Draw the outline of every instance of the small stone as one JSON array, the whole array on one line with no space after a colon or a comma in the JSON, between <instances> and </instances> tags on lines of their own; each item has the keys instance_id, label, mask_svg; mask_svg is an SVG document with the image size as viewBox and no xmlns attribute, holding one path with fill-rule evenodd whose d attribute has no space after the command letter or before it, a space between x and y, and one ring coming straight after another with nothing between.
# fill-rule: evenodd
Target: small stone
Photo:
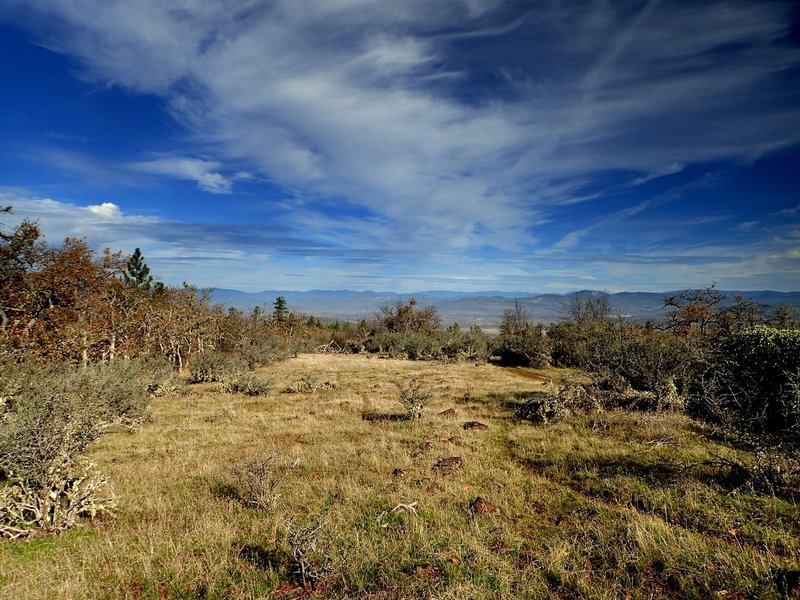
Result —
<instances>
[{"instance_id":1,"label":"small stone","mask_svg":"<svg viewBox=\"0 0 800 600\"><path fill-rule=\"evenodd\" d=\"M492 503L482 497L478 496L477 498L470 503L470 509L473 514L478 515L482 515L486 514L495 513L499 511L498 507Z\"/></svg>"},{"instance_id":2,"label":"small stone","mask_svg":"<svg viewBox=\"0 0 800 600\"><path fill-rule=\"evenodd\" d=\"M444 472L451 472L456 470L462 468L464 463L462 458L457 456L451 457L443 458L438 461L433 466L433 468L438 469Z\"/></svg>"},{"instance_id":3,"label":"small stone","mask_svg":"<svg viewBox=\"0 0 800 600\"><path fill-rule=\"evenodd\" d=\"M433 445L431 441L427 441L421 443L417 448L413 455L415 457L419 457L427 451L431 449Z\"/></svg>"},{"instance_id":4,"label":"small stone","mask_svg":"<svg viewBox=\"0 0 800 600\"><path fill-rule=\"evenodd\" d=\"M475 430L479 431L488 430L489 426L483 423L475 421L466 422L463 426L463 430Z\"/></svg>"},{"instance_id":5,"label":"small stone","mask_svg":"<svg viewBox=\"0 0 800 600\"><path fill-rule=\"evenodd\" d=\"M450 408L439 413L439 417L440 416L448 418L454 418L458 415L457 414L455 410L456 409Z\"/></svg>"}]
</instances>

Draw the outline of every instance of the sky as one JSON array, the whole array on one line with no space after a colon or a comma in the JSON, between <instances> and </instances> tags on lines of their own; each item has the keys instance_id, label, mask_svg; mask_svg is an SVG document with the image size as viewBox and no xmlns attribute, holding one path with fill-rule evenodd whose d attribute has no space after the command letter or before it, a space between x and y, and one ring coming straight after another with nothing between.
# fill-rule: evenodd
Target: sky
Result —
<instances>
[{"instance_id":1,"label":"sky","mask_svg":"<svg viewBox=\"0 0 800 600\"><path fill-rule=\"evenodd\" d=\"M0 204L14 207L1 221L10 228L23 219L37 220L48 242L56 245L67 236L86 238L93 247L131 252L139 246L152 272L163 282L255 291L328 289L565 292L581 289L659 291L711 285L730 290L800 290L800 7L791 1L569 0L305 0L0 0Z\"/></svg>"}]
</instances>

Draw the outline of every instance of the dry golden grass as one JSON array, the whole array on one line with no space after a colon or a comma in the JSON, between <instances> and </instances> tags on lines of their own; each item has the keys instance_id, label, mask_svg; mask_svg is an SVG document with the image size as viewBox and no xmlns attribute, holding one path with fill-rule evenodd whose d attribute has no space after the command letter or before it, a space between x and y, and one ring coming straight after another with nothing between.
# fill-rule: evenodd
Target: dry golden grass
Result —
<instances>
[{"instance_id":1,"label":"dry golden grass","mask_svg":"<svg viewBox=\"0 0 800 600\"><path fill-rule=\"evenodd\" d=\"M258 371L274 383L267 398L222 394L214 384L192 386L187 397L154 399L152 419L137 432L107 434L92 448L91 457L109 477L120 499L117 518L53 538L0 544L0 598L294 598L303 596L396 598L687 597L741 597L732 594L751 592L760 597L781 597L774 581L775 569L799 569L798 507L790 501L739 491L733 494L710 468L693 468L710 457L737 452L706 439L684 416L604 413L540 427L514 419L514 407L524 396L539 392L565 374L554 370L510 371L488 365L423 363L350 356L303 355ZM263 509L248 507L231 492L231 474L253 456L270 456L285 469L274 503ZM418 377L434 395L424 419L402 421L396 382ZM282 391L307 375L336 384L307 394ZM461 456L464 467L450 471L432 468L440 458ZM287 543L287 535L319 528L306 546ZM479 495L499 511L478 516L469 507ZM467 420L489 424L488 431L464 431ZM307 567L305 591L299 565ZM455 417L438 414L454 408Z\"/></svg>"}]
</instances>

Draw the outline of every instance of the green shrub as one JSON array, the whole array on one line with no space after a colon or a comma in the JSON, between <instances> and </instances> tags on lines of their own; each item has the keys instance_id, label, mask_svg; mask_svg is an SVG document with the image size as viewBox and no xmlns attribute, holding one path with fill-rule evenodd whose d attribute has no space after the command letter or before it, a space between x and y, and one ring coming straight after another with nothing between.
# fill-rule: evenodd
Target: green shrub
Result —
<instances>
[{"instance_id":1,"label":"green shrub","mask_svg":"<svg viewBox=\"0 0 800 600\"><path fill-rule=\"evenodd\" d=\"M272 381L262 379L253 373L248 372L239 374L223 381L220 385L220 389L223 393L240 394L251 396L264 396L268 395L272 386Z\"/></svg>"},{"instance_id":2,"label":"green shrub","mask_svg":"<svg viewBox=\"0 0 800 600\"><path fill-rule=\"evenodd\" d=\"M408 383L396 383L399 393L399 401L404 408L408 420L417 420L422 418L425 409L432 399L432 393L422 388L423 382L413 377Z\"/></svg>"},{"instance_id":3,"label":"green shrub","mask_svg":"<svg viewBox=\"0 0 800 600\"><path fill-rule=\"evenodd\" d=\"M692 409L698 414L741 434L755 438L778 438L783 442L800 445L800 329L779 329L767 326L758 326L749 330L732 334L721 341L709 367L697 386L693 395Z\"/></svg>"},{"instance_id":4,"label":"green shrub","mask_svg":"<svg viewBox=\"0 0 800 600\"><path fill-rule=\"evenodd\" d=\"M26 365L6 376L3 387L6 391L0 434L0 536L23 537L37 531L59 531L73 526L83 517L92 517L111 508L113 496L104 493L105 479L82 457L88 445L113 424L135 425L147 416L147 380L154 372L144 362L119 362L82 369L53 365L45 367Z\"/></svg>"},{"instance_id":5,"label":"green shrub","mask_svg":"<svg viewBox=\"0 0 800 600\"><path fill-rule=\"evenodd\" d=\"M232 376L246 370L247 364L244 358L239 355L231 353L214 351L206 351L192 357L190 364L190 373L188 379L189 384L200 383L219 382L224 381L226 377Z\"/></svg>"},{"instance_id":6,"label":"green shrub","mask_svg":"<svg viewBox=\"0 0 800 600\"><path fill-rule=\"evenodd\" d=\"M371 353L387 354L393 358L413 360L437 360L450 362L466 360L475 361L486 361L489 355L489 343L484 333L477 326L464 331L456 327L452 327L446 330L438 330L430 332L401 332L379 331L368 336L356 347L351 344L350 348Z\"/></svg>"},{"instance_id":7,"label":"green shrub","mask_svg":"<svg viewBox=\"0 0 800 600\"><path fill-rule=\"evenodd\" d=\"M280 495L280 488L288 473L295 466L280 463L271 455L254 454L233 467L229 478L225 486L235 498L248 507L264 511L268 511L275 507Z\"/></svg>"},{"instance_id":8,"label":"green shrub","mask_svg":"<svg viewBox=\"0 0 800 600\"><path fill-rule=\"evenodd\" d=\"M501 334L494 340L493 347L494 354L498 356L502 364L513 365L533 367L543 367L549 365L550 351L549 340L544 336L542 326L535 326L523 332L512 334Z\"/></svg>"},{"instance_id":9,"label":"green shrub","mask_svg":"<svg viewBox=\"0 0 800 600\"><path fill-rule=\"evenodd\" d=\"M552 344L552 360L555 365L565 367L576 367L604 376L621 377L634 391L654 393L659 407L681 408L685 394L703 360L705 354L704 341L692 338L678 337L670 333L653 331L639 325L622 322L614 323L606 321L583 327L572 323L560 323L551 327L547 332Z\"/></svg>"}]
</instances>

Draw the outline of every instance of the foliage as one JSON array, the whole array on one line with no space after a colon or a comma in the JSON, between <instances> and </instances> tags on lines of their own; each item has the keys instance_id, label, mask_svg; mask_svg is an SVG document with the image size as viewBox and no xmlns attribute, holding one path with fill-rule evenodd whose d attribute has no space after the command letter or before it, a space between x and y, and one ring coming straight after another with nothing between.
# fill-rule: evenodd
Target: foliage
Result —
<instances>
[{"instance_id":1,"label":"foliage","mask_svg":"<svg viewBox=\"0 0 800 600\"><path fill-rule=\"evenodd\" d=\"M288 307L286 299L282 296L278 296L274 303L274 308L272 317L275 321L280 322L284 322L287 318L289 314Z\"/></svg>"},{"instance_id":2,"label":"foliage","mask_svg":"<svg viewBox=\"0 0 800 600\"><path fill-rule=\"evenodd\" d=\"M264 511L268 511L274 508L280 496L280 488L293 465L280 464L274 456L258 453L248 457L234 466L231 471L226 487L234 497L247 507Z\"/></svg>"},{"instance_id":3,"label":"foliage","mask_svg":"<svg viewBox=\"0 0 800 600\"><path fill-rule=\"evenodd\" d=\"M245 361L238 355L230 353L209 350L193 357L188 378L189 383L200 383L223 382L230 378L237 376L246 368Z\"/></svg>"},{"instance_id":4,"label":"foliage","mask_svg":"<svg viewBox=\"0 0 800 600\"><path fill-rule=\"evenodd\" d=\"M515 301L515 308L505 311L500 326L500 334L492 343L493 354L498 355L502 364L536 367L546 366L549 362L550 349L548 341L544 334L544 327L540 325L534 325L529 312Z\"/></svg>"},{"instance_id":5,"label":"foliage","mask_svg":"<svg viewBox=\"0 0 800 600\"><path fill-rule=\"evenodd\" d=\"M445 330L436 330L428 333L418 332L400 332L380 331L369 334L360 345L349 344L350 348L371 353L384 353L393 358L402 358L410 360L438 360L446 362L466 360L473 361L485 361L489 355L489 340L479 327L473 327L465 331L457 327L452 327Z\"/></svg>"},{"instance_id":6,"label":"foliage","mask_svg":"<svg viewBox=\"0 0 800 600\"><path fill-rule=\"evenodd\" d=\"M123 280L128 284L141 289L149 290L154 278L150 274L150 269L145 263L140 249L137 247L134 252L129 258L123 272Z\"/></svg>"},{"instance_id":7,"label":"foliage","mask_svg":"<svg viewBox=\"0 0 800 600\"><path fill-rule=\"evenodd\" d=\"M777 438L786 442L796 443L800 436L800 329L779 329L767 326L758 326L748 330L735 333L721 341L711 362L695 389L692 408L698 414L743 435L757 438Z\"/></svg>"},{"instance_id":8,"label":"foliage","mask_svg":"<svg viewBox=\"0 0 800 600\"><path fill-rule=\"evenodd\" d=\"M74 526L82 516L92 516L111 508L111 495L105 495L105 479L82 457L88 445L113 424L135 425L147 416L147 379L155 373L147 365L119 363L78 370L68 367L27 365L16 370L3 382L4 402L0 435L0 480L5 479L0 500L0 533L12 537L22 537L38 531L58 531Z\"/></svg>"},{"instance_id":9,"label":"foliage","mask_svg":"<svg viewBox=\"0 0 800 600\"><path fill-rule=\"evenodd\" d=\"M393 306L383 306L376 318L376 330L397 333L430 333L439 329L441 322L436 307L430 306L423 308L417 308L417 302L413 297L406 305L399 301Z\"/></svg>"},{"instance_id":10,"label":"foliage","mask_svg":"<svg viewBox=\"0 0 800 600\"><path fill-rule=\"evenodd\" d=\"M248 372L237 374L229 378L225 378L220 385L220 389L223 393L240 394L251 396L264 396L268 395L272 387L272 382L261 378L253 373Z\"/></svg>"},{"instance_id":11,"label":"foliage","mask_svg":"<svg viewBox=\"0 0 800 600\"><path fill-rule=\"evenodd\" d=\"M44 243L37 225L24 222L9 231L0 227L0 351L17 361L33 358L42 361L69 361L86 365L93 362L112 361L122 357L162 355L180 372L193 357L209 350L220 350L245 354L251 366L261 365L316 345L319 327L309 325L308 317L286 310L285 301L276 304L276 318L267 318L262 311L248 316L211 304L210 290L200 290L189 284L173 287L157 282L152 286L153 278L139 248L128 258L107 249L101 252L91 249L84 240L68 238L59 246Z\"/></svg>"},{"instance_id":12,"label":"foliage","mask_svg":"<svg viewBox=\"0 0 800 600\"><path fill-rule=\"evenodd\" d=\"M572 323L560 323L549 328L548 335L551 341L553 363L559 366L576 367L604 376L612 375L621 379L636 391L655 393L660 407L681 408L681 394L685 394L705 354L705 345L701 339L678 337L670 333L655 331L635 324L609 321L582 327Z\"/></svg>"},{"instance_id":13,"label":"foliage","mask_svg":"<svg viewBox=\"0 0 800 600\"><path fill-rule=\"evenodd\" d=\"M398 400L405 410L406 416L408 420L417 420L422 418L425 409L432 399L432 394L430 391L423 389L423 382L416 378L412 378L406 383L396 382L399 394Z\"/></svg>"}]
</instances>

